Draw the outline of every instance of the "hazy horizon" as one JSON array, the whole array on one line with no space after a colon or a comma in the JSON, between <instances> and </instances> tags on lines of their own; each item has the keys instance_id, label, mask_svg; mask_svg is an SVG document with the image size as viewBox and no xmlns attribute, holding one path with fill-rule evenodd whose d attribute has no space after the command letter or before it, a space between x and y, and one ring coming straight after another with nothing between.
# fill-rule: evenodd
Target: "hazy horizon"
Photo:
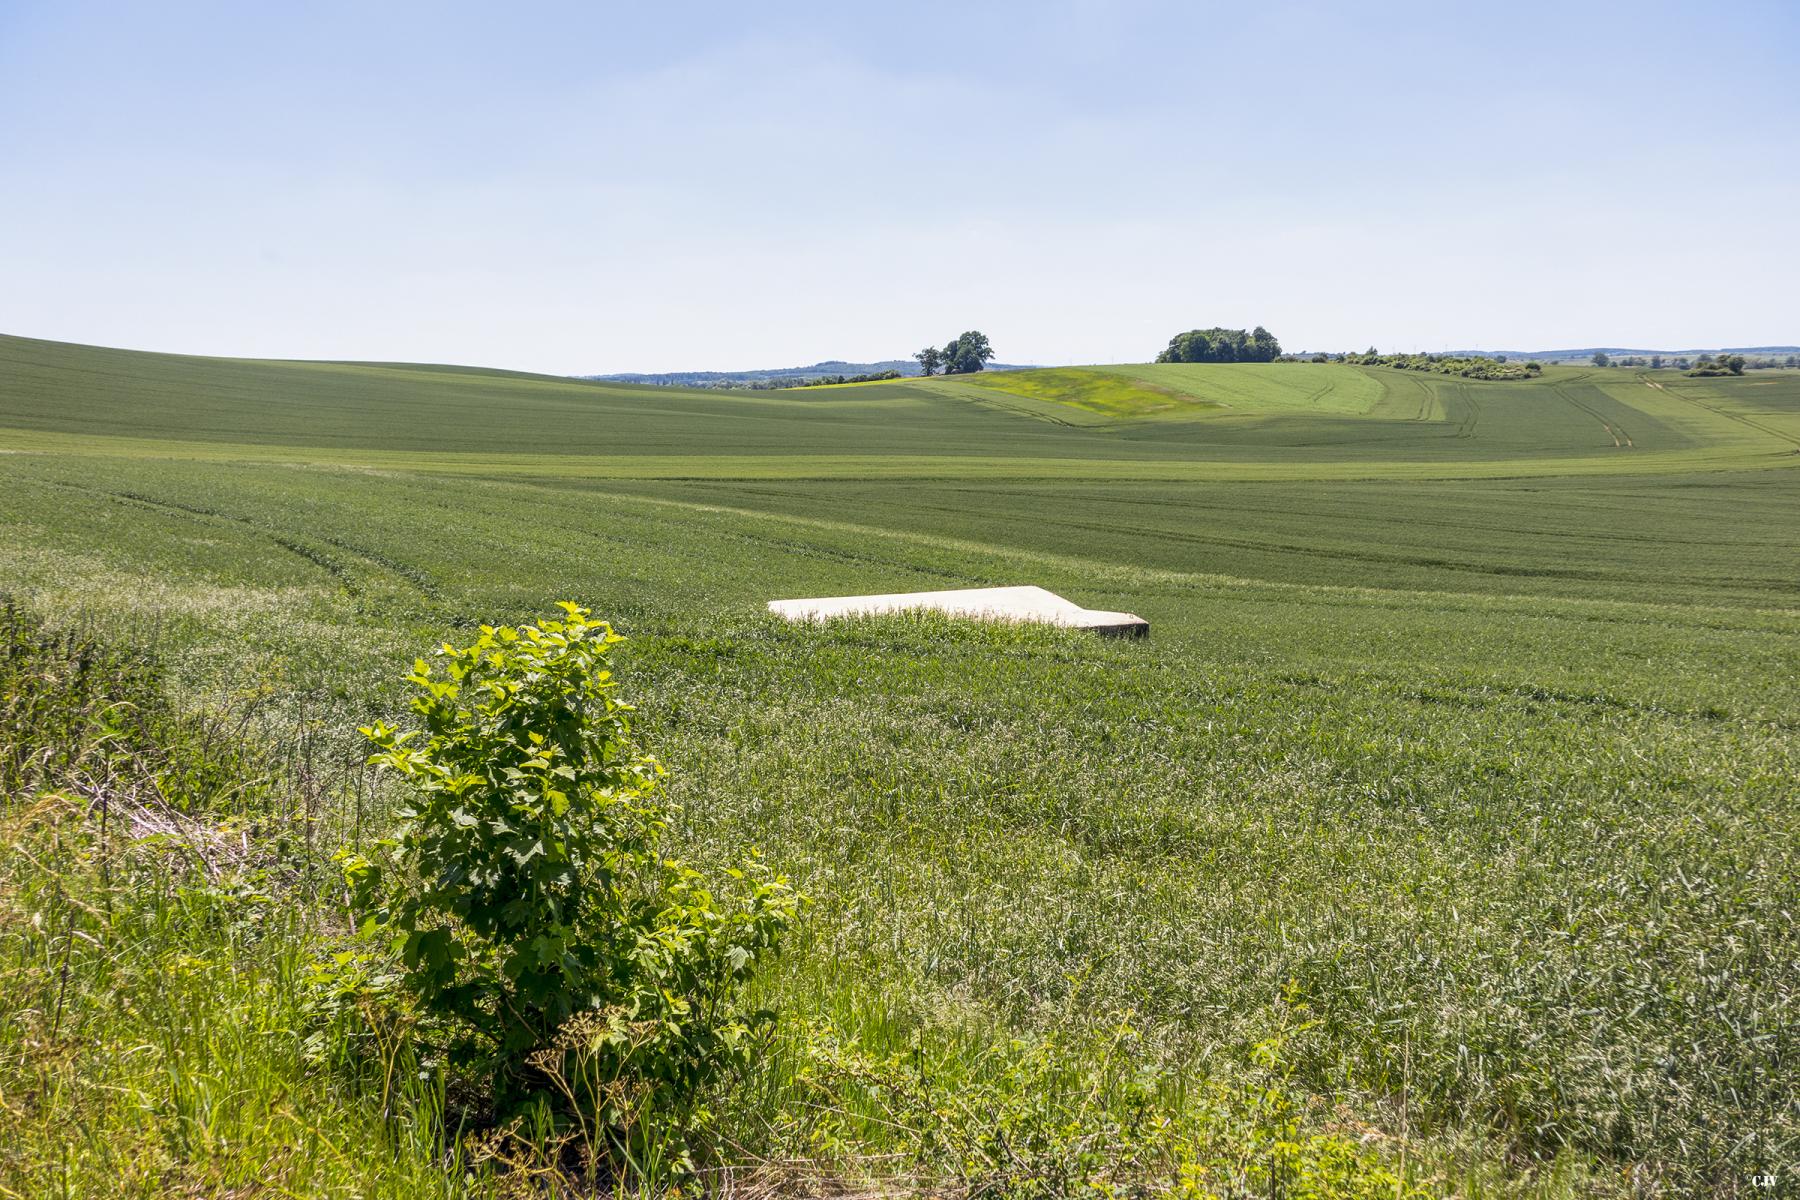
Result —
<instances>
[{"instance_id":1,"label":"hazy horizon","mask_svg":"<svg viewBox=\"0 0 1800 1200\"><path fill-rule=\"evenodd\" d=\"M543 7L527 17L467 5L311 6L301 15L186 2L133 11L95 4L10 4L0 21L0 332L93 344L229 356L448 362L566 374L724 370L887 359L980 327L1008 363L1142 362L1183 328L1264 324L1293 349L1780 346L1800 341L1780 247L1791 243L1800 206L1800 100L1788 77L1800 13L1780 3L1519 5L1453 12L1427 4L1230 6L1068 1L857 11L821 4Z\"/></svg>"}]
</instances>

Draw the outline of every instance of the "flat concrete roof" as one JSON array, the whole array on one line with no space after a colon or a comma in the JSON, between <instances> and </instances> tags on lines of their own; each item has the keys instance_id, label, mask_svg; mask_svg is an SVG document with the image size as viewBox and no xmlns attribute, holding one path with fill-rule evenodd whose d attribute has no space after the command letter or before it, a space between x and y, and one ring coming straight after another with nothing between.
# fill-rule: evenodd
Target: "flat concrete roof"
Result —
<instances>
[{"instance_id":1,"label":"flat concrete roof","mask_svg":"<svg viewBox=\"0 0 1800 1200\"><path fill-rule=\"evenodd\" d=\"M1020 586L769 601L768 611L792 621L816 620L855 615L874 615L923 610L979 619L1038 622L1111 634L1138 636L1148 634L1149 622L1129 613L1085 609L1043 588L1027 585Z\"/></svg>"}]
</instances>

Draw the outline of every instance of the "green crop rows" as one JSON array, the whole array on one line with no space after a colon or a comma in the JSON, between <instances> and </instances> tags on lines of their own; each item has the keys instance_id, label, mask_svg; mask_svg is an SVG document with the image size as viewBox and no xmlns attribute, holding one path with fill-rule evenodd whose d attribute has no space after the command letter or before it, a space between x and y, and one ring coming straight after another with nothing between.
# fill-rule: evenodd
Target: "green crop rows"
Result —
<instances>
[{"instance_id":1,"label":"green crop rows","mask_svg":"<svg viewBox=\"0 0 1800 1200\"><path fill-rule=\"evenodd\" d=\"M1541 381L1485 383L1332 365L1144 367L752 393L633 389L471 369L189 360L0 338L0 589L59 619L84 618L161 648L184 705L255 704L260 728L308 730L320 762L348 763L356 724L394 713L400 670L438 637L578 599L630 635L618 669L685 813L677 835L701 861L751 842L818 899L769 990L797 1021L877 1056L925 1047L950 1064L988 1044L1083 1036L1122 1020L1167 1112L1200 1080L1236 1078L1274 1033L1316 1125L1348 1124L1410 1154L1428 1191L1623 1195L1647 1177L1678 1191L1726 1193L1800 1152L1800 805L1800 373L1692 380L1654 371L1548 369ZM1154 626L1143 643L901 620L789 628L762 615L769 598L1037 582L1089 607L1134 610Z\"/></svg>"}]
</instances>

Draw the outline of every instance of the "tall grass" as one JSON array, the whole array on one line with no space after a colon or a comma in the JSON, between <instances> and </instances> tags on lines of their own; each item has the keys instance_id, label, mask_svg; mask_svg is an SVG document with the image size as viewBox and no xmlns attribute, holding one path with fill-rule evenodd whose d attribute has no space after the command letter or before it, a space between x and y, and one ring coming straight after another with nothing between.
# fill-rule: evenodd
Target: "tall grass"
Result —
<instances>
[{"instance_id":1,"label":"tall grass","mask_svg":"<svg viewBox=\"0 0 1800 1200\"><path fill-rule=\"evenodd\" d=\"M155 660L73 629L50 631L9 603L0 609L5 795L1 873L0 1194L18 1196L140 1195L473 1196L655 1189L674 1180L654 1172L604 1181L568 1169L568 1129L488 1128L471 1073L412 1053L406 1030L343 985L347 971L394 969L347 928L323 847L350 830L323 817L317 792L349 786L241 739L241 731L169 705ZM707 1153L692 1187L780 1192L860 1183L890 1191L959 1187L980 1194L1046 1197L1146 1189L1196 1195L1406 1196L1420 1191L1365 1144L1329 1128L1294 1097L1279 1035L1262 1046L1254 1069L1214 1082L1154 1067L1128 1017L1068 1020L1030 1042L1010 1038L973 1008L926 1013L884 999L880 985L822 976L815 970L761 993L788 1017L748 1069L707 1099Z\"/></svg>"},{"instance_id":2,"label":"tall grass","mask_svg":"<svg viewBox=\"0 0 1800 1200\"><path fill-rule=\"evenodd\" d=\"M441 1138L441 1097L410 1074L380 1081L334 1076L309 1067L307 965L337 938L322 859L307 850L320 836L304 774L249 750L221 720L178 713L168 702L153 658L107 646L79 627L48 631L9 603L0 609L0 788L0 1195L22 1197L288 1195L398 1197L449 1196L463 1191L453 1148Z\"/></svg>"}]
</instances>

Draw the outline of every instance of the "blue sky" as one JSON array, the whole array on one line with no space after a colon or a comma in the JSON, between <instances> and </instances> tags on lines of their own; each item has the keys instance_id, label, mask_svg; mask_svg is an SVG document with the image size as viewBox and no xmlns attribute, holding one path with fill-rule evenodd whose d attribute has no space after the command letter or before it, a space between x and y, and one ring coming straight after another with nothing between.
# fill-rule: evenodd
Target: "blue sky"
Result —
<instances>
[{"instance_id":1,"label":"blue sky","mask_svg":"<svg viewBox=\"0 0 1800 1200\"><path fill-rule=\"evenodd\" d=\"M0 0L0 332L202 354L460 361L556 372L730 368L892 357L979 327L1009 362L1144 361L1180 329L1264 323L1291 348L1753 344L1800 341L1800 5L1789 3L1179 3L1073 0L1020 3L657 3L28 3Z\"/></svg>"}]
</instances>

